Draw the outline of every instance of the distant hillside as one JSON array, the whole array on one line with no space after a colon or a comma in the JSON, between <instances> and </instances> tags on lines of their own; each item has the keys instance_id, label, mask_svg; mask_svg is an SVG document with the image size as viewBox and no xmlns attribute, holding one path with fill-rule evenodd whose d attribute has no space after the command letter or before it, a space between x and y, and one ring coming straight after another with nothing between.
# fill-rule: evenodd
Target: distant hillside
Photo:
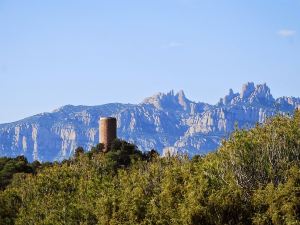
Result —
<instances>
[{"instance_id":1,"label":"distant hillside","mask_svg":"<svg viewBox=\"0 0 300 225\"><path fill-rule=\"evenodd\" d=\"M142 150L156 149L161 153L168 151L175 152L179 151L189 153L190 155L203 154L214 150L219 146L222 139L227 137L233 131L236 124L240 127L248 128L252 127L257 123L262 123L267 118L279 113L292 113L300 104L300 98L284 97L274 99L268 86L264 84L255 86L254 83L246 83L239 94L232 90L215 105L192 101L187 99L183 91L176 93L172 91L168 93L159 93L146 99L138 105L113 103L99 106L76 106L68 105L60 108L50 113L43 113L12 123L0 125L0 156L7 156L14 157L18 155L24 155L31 161L35 160L46 161L60 160L70 157L77 146L83 146L86 150L98 143L98 119L103 116L116 116L118 121L118 136L135 144Z\"/></svg>"}]
</instances>

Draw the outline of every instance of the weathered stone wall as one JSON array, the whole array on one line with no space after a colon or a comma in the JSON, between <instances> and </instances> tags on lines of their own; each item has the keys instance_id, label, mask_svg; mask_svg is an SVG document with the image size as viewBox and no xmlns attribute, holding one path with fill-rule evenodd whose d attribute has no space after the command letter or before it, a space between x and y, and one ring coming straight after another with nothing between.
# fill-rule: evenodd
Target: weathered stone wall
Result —
<instances>
[{"instance_id":1,"label":"weathered stone wall","mask_svg":"<svg viewBox=\"0 0 300 225\"><path fill-rule=\"evenodd\" d=\"M104 152L108 151L112 142L117 138L117 123L116 118L110 117L103 117L105 118L100 118L100 132L99 136L100 143L103 143L104 145Z\"/></svg>"}]
</instances>

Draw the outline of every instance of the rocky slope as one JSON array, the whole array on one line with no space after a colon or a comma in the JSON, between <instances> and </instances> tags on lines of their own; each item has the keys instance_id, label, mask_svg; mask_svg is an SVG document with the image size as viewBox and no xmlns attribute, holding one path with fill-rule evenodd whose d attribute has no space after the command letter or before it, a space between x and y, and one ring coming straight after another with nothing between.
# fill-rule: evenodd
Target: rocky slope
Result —
<instances>
[{"instance_id":1,"label":"rocky slope","mask_svg":"<svg viewBox=\"0 0 300 225\"><path fill-rule=\"evenodd\" d=\"M31 161L35 160L46 161L60 160L70 157L78 145L88 149L99 142L98 120L102 116L116 116L118 121L118 136L137 145L143 150L157 149L161 153L187 152L191 155L198 154L204 154L217 148L223 138L227 137L234 129L236 125L243 128L249 128L278 113L291 113L300 106L300 98L284 97L274 99L268 86L264 84L255 86L254 83L248 83L243 86L241 93L235 93L231 91L215 105L193 102L185 97L183 90L176 94L172 91L166 94L160 93L146 99L138 105L124 104L109 104L98 106L74 106L68 105L60 108L50 113L44 113L13 123L0 125L0 156L11 156L24 155Z\"/></svg>"}]
</instances>

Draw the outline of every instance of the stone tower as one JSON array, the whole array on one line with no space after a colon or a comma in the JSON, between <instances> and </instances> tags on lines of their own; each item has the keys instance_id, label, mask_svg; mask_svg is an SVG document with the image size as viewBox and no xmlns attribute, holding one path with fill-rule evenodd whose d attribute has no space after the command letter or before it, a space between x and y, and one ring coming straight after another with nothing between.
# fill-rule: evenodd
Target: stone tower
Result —
<instances>
[{"instance_id":1,"label":"stone tower","mask_svg":"<svg viewBox=\"0 0 300 225\"><path fill-rule=\"evenodd\" d=\"M103 117L101 118L100 118L99 137L100 143L104 144L104 152L107 152L109 149L112 143L117 137L117 122L116 118L110 117Z\"/></svg>"}]
</instances>

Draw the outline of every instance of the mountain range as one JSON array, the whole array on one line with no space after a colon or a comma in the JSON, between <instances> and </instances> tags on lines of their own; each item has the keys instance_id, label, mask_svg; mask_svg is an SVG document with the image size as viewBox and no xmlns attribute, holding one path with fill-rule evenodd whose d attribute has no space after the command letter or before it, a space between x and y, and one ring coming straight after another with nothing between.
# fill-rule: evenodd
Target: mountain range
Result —
<instances>
[{"instance_id":1,"label":"mountain range","mask_svg":"<svg viewBox=\"0 0 300 225\"><path fill-rule=\"evenodd\" d=\"M135 144L143 151L155 149L162 154L182 152L192 155L199 154L204 154L217 149L223 139L228 137L236 127L249 129L258 123L263 123L266 119L279 113L284 114L292 114L300 105L300 98L290 97L282 97L275 99L272 95L269 87L265 84L256 85L250 82L242 86L241 92L235 93L231 88L227 95L214 105L189 100L182 91L156 94L146 99L139 104L126 104L114 103L97 106L80 106L66 105L50 113L43 113L15 122L0 125L0 156L14 157L20 155L26 156L29 161L60 161L72 156L76 147L81 146L88 150L99 142L98 122L100 117L112 116L117 118L118 128L118 137Z\"/></svg>"}]
</instances>

